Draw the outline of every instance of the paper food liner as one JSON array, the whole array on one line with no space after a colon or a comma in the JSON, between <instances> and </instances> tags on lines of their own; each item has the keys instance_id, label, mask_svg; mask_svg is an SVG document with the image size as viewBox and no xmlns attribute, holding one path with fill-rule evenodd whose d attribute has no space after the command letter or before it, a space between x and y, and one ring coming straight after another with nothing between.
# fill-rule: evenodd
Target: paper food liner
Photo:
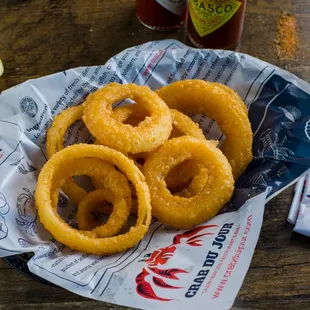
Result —
<instances>
[{"instance_id":1,"label":"paper food liner","mask_svg":"<svg viewBox=\"0 0 310 310\"><path fill-rule=\"evenodd\" d=\"M305 186L302 195L300 203L299 208L297 219L294 229L295 232L305 235L309 237L310 237L310 172L308 171L306 175L305 182Z\"/></svg>"},{"instance_id":2,"label":"paper food liner","mask_svg":"<svg viewBox=\"0 0 310 310\"><path fill-rule=\"evenodd\" d=\"M243 281L251 260L261 227L265 203L294 181L310 167L310 85L295 76L272 65L240 53L189 48L178 41L168 40L148 43L127 49L114 57L102 66L76 68L38 79L28 81L3 92L0 98L0 257L23 253L35 253L28 265L31 272L72 292L98 300L144 309L191 309L207 303L210 309L227 309L231 307ZM111 82L145 84L153 90L182 79L200 79L222 83L235 89L247 105L254 135L253 153L254 157L245 174L238 180L233 198L220 214L206 223L199 225L200 229L187 233L167 227L159 222L153 222L146 237L134 247L118 255L103 257L76 252L55 241L40 223L34 204L34 193L38 174L47 159L45 150L46 132L55 116L68 107L81 104L89 93ZM92 138L82 122L77 122L69 128L67 136L68 143L84 142L92 144ZM199 123L208 137L222 141L224 138L215 123L203 115L192 115L193 119ZM74 207L65 195L61 194L58 207L60 215L69 220L74 218Z\"/></svg>"}]
</instances>

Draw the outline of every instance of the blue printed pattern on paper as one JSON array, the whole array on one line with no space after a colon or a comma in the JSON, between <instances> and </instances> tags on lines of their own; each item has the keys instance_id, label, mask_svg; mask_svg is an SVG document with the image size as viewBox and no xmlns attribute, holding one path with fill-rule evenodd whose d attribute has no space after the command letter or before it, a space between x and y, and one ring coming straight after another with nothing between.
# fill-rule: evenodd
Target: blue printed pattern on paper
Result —
<instances>
[{"instance_id":1,"label":"blue printed pattern on paper","mask_svg":"<svg viewBox=\"0 0 310 310\"><path fill-rule=\"evenodd\" d=\"M0 192L0 240L1 240L7 237L8 233L8 227L7 227L4 215L5 215L10 211L10 207L3 193Z\"/></svg>"},{"instance_id":2,"label":"blue printed pattern on paper","mask_svg":"<svg viewBox=\"0 0 310 310\"><path fill-rule=\"evenodd\" d=\"M309 169L310 163L310 122L309 118L310 112L310 95L306 93L296 86L278 75L274 74L269 79L263 87L257 99L249 105L249 116L252 126L254 136L253 147L254 158L244 175L237 181L235 193L229 207L236 206L232 210L237 209L254 191L259 192L269 188L269 196L275 193L288 185L302 174Z\"/></svg>"},{"instance_id":3,"label":"blue printed pattern on paper","mask_svg":"<svg viewBox=\"0 0 310 310\"><path fill-rule=\"evenodd\" d=\"M20 107L21 111L31 117L35 117L38 111L38 108L37 104L31 97L27 96L20 101Z\"/></svg>"},{"instance_id":4,"label":"blue printed pattern on paper","mask_svg":"<svg viewBox=\"0 0 310 310\"><path fill-rule=\"evenodd\" d=\"M20 226L24 228L26 232L27 233L32 236L33 236L37 233L36 230L36 226L37 214L35 206L34 197L34 196L27 188L23 188L24 192L20 194L17 198L17 202L16 206L19 217L19 219L16 218L16 223Z\"/></svg>"},{"instance_id":5,"label":"blue printed pattern on paper","mask_svg":"<svg viewBox=\"0 0 310 310\"><path fill-rule=\"evenodd\" d=\"M18 169L20 173L25 175L32 172L36 171L37 169L33 166L26 160L25 161L24 158L24 157L19 160L9 165L12 166L16 166ZM23 163L23 159L24 161Z\"/></svg>"},{"instance_id":6,"label":"blue printed pattern on paper","mask_svg":"<svg viewBox=\"0 0 310 310\"><path fill-rule=\"evenodd\" d=\"M22 238L19 238L18 240L18 244L19 243L21 247L26 248L32 247L36 246L27 240Z\"/></svg>"}]
</instances>

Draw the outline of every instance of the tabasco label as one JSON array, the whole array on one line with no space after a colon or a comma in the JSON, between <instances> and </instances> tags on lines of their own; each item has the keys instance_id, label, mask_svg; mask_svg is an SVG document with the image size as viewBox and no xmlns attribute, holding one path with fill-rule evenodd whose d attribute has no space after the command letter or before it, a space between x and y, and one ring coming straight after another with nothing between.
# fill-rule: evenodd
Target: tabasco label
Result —
<instances>
[{"instance_id":1,"label":"tabasco label","mask_svg":"<svg viewBox=\"0 0 310 310\"><path fill-rule=\"evenodd\" d=\"M205 36L213 32L221 27L233 17L240 7L242 3L241 1L233 0L189 0L189 13L195 28L198 33L201 37Z\"/></svg>"},{"instance_id":2,"label":"tabasco label","mask_svg":"<svg viewBox=\"0 0 310 310\"><path fill-rule=\"evenodd\" d=\"M156 0L157 4L158 3L166 9L176 15L182 16L187 5L187 0Z\"/></svg>"}]
</instances>

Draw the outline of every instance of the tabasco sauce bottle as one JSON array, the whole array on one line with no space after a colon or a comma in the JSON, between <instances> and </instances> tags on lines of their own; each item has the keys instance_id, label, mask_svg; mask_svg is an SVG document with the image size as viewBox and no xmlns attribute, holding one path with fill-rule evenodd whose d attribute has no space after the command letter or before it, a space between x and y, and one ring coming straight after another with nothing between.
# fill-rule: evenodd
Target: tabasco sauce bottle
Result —
<instances>
[{"instance_id":1,"label":"tabasco sauce bottle","mask_svg":"<svg viewBox=\"0 0 310 310\"><path fill-rule=\"evenodd\" d=\"M242 33L243 27L246 4L246 0L189 0L188 36L190 40L195 46L203 48L226 49L234 50L238 48Z\"/></svg>"},{"instance_id":2,"label":"tabasco sauce bottle","mask_svg":"<svg viewBox=\"0 0 310 310\"><path fill-rule=\"evenodd\" d=\"M136 0L136 6L137 16L140 22L145 26L151 29L155 30L166 31L175 29L181 27L187 19L188 14L188 5L187 0Z\"/></svg>"}]
</instances>

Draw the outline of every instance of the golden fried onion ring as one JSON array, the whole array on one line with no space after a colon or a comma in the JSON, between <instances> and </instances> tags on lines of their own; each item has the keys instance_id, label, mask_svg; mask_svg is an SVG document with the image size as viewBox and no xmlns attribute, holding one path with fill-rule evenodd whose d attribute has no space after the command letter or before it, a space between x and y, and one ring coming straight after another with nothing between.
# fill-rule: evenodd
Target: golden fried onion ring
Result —
<instances>
[{"instance_id":1,"label":"golden fried onion ring","mask_svg":"<svg viewBox=\"0 0 310 310\"><path fill-rule=\"evenodd\" d=\"M167 188L178 196L185 197L191 197L199 194L204 187L208 179L208 169L202 164L194 160L188 160L181 163L170 170L165 180L167 185Z\"/></svg>"},{"instance_id":2,"label":"golden fried onion ring","mask_svg":"<svg viewBox=\"0 0 310 310\"><path fill-rule=\"evenodd\" d=\"M82 120L84 106L79 106L71 107L63 111L54 118L52 125L49 129L47 133L47 140L46 147L48 158L50 158L56 153L64 148L64 141L65 135L68 129L75 121ZM77 205L86 194L86 192L79 186L75 183L73 179L68 179L66 183L64 184L62 189L67 196ZM132 111L126 107L123 107L122 110L117 110L113 113L112 117L119 121L125 121L132 112ZM96 140L95 144L99 144Z\"/></svg>"},{"instance_id":3,"label":"golden fried onion ring","mask_svg":"<svg viewBox=\"0 0 310 310\"><path fill-rule=\"evenodd\" d=\"M179 165L170 171L167 177L167 187L171 189L175 192L180 191L175 195L186 197L190 197L199 194L205 184L208 177L206 168L202 165L198 163L194 163L184 162ZM174 109L169 109L172 117L173 130L171 132L169 139L185 135L192 136L204 140L206 139L199 125L191 120L188 116ZM137 104L127 106L118 108L114 110L114 113L122 116L123 121L133 126L139 124L145 117L145 113L138 104ZM136 162L140 159L146 160L150 153L151 152L145 152L143 153L131 154L131 156ZM94 185L98 188L100 188L100 182L95 180ZM141 164L136 163L141 170L142 168ZM189 181L191 182L187 186L183 186ZM176 190L177 187L180 190Z\"/></svg>"},{"instance_id":4,"label":"golden fried onion ring","mask_svg":"<svg viewBox=\"0 0 310 310\"><path fill-rule=\"evenodd\" d=\"M97 160L87 158L79 160L78 167L76 161L68 161L63 171L58 172L59 176L56 177L56 183L58 177L62 183L62 189L75 204L79 204L82 199L88 194L81 186L77 185L71 177L77 175L86 175L91 176L93 180L100 180L100 188L107 188L114 191L116 193L121 196L124 196L129 206L131 205L131 191L128 184L126 177L119 172L111 165L102 161ZM61 181L66 177L66 183ZM72 170L75 174L71 175L70 174ZM67 170L70 173L66 173Z\"/></svg>"},{"instance_id":5,"label":"golden fried onion ring","mask_svg":"<svg viewBox=\"0 0 310 310\"><path fill-rule=\"evenodd\" d=\"M76 217L78 224L78 229L88 231L99 229L95 227L98 226L92 215L92 213L98 206L104 202L108 202L112 203L113 207L112 212L106 224L102 225L101 229L97 236L101 237L112 236L118 234L121 229L126 223L127 219L129 215L129 209L125 199L124 198L114 194L113 192L107 189L98 189L87 194L81 201L78 206Z\"/></svg>"},{"instance_id":6,"label":"golden fried onion ring","mask_svg":"<svg viewBox=\"0 0 310 310\"><path fill-rule=\"evenodd\" d=\"M113 83L113 87L109 86L101 88L94 93L89 95L83 105L85 106L83 120L86 125L94 137L102 144L118 150L122 152L135 153L152 151L165 142L168 138L172 129L172 118L169 109L163 100L154 92L145 86L138 86L134 84L130 84L124 85ZM112 116L113 112L111 104L127 98L129 98L144 106L142 107L151 115L146 118L135 127L128 125L116 120Z\"/></svg>"},{"instance_id":7,"label":"golden fried onion ring","mask_svg":"<svg viewBox=\"0 0 310 310\"><path fill-rule=\"evenodd\" d=\"M189 181L190 181L189 185L181 190L176 195L184 197L190 197L199 194L206 183L208 178L207 169L202 165L196 162L188 161L177 166L175 170L170 171L168 175L166 180L168 188L181 185ZM186 115L179 111L175 109L170 109L171 114L173 119L173 129L169 139L175 137L179 137L183 135L188 135L200 139L205 140L206 138L198 124L194 122ZM174 185L171 184L172 179L174 179ZM178 176L174 175L177 174Z\"/></svg>"},{"instance_id":8,"label":"golden fried onion ring","mask_svg":"<svg viewBox=\"0 0 310 310\"><path fill-rule=\"evenodd\" d=\"M213 83L217 86L227 92L232 96L235 97L236 101L240 103L240 107L247 116L248 114L248 110L246 105L237 92L235 91L231 88L223 84L219 83Z\"/></svg>"},{"instance_id":9,"label":"golden fried onion ring","mask_svg":"<svg viewBox=\"0 0 310 310\"><path fill-rule=\"evenodd\" d=\"M54 118L52 125L47 132L46 150L49 159L57 152L64 148L64 139L67 129L76 121L82 119L84 108L83 106L76 106L67 109L63 111Z\"/></svg>"},{"instance_id":10,"label":"golden fried onion ring","mask_svg":"<svg viewBox=\"0 0 310 310\"><path fill-rule=\"evenodd\" d=\"M52 158L52 155L64 148L64 141L65 135L68 129L75 121L82 120L84 109L84 105L79 106L71 107L64 110L54 118L52 125L47 132L47 138L46 147L48 158ZM129 106L125 106L121 109L117 109L113 112L112 117L117 121L122 122L126 120L132 113L132 108L129 108ZM95 144L100 144L97 140Z\"/></svg>"},{"instance_id":11,"label":"golden fried onion ring","mask_svg":"<svg viewBox=\"0 0 310 310\"><path fill-rule=\"evenodd\" d=\"M202 168L206 169L204 165L201 163L197 161L190 159L174 167L168 172L166 179L167 187L172 189L174 190L178 190L178 186L180 186L180 184L184 184L191 180L194 176L198 174L200 169Z\"/></svg>"},{"instance_id":12,"label":"golden fried onion ring","mask_svg":"<svg viewBox=\"0 0 310 310\"><path fill-rule=\"evenodd\" d=\"M93 210L91 211L95 214L100 215L110 215L113 211L113 206L110 205L110 204L105 203L94 206ZM137 215L138 209L138 203L137 199L132 199L130 214L134 216L135 215ZM91 225L93 224L89 223L89 227L93 226Z\"/></svg>"},{"instance_id":13,"label":"golden fried onion ring","mask_svg":"<svg viewBox=\"0 0 310 310\"><path fill-rule=\"evenodd\" d=\"M87 175L93 177L100 177L102 184L106 191L111 193L108 197L111 201L113 195L123 201L114 200L110 202L117 202L117 206L111 210L112 212L106 224L98 226L94 229L89 229L81 228L79 222L78 224L80 229L87 230L91 230L90 232L82 233L89 235L89 233L97 237L108 237L116 235L123 228L127 221L131 208L131 191L127 179L123 174L119 172L111 165L99 159L83 158L78 161L78 166L76 160L68 160L63 168L55 173L52 190L52 206L56 209L60 187L66 182L74 176L83 175ZM79 201L83 201L89 194L82 188L74 184L73 189L77 189L74 195ZM79 212L78 210L77 216L80 221ZM84 221L85 224L86 219Z\"/></svg>"},{"instance_id":14,"label":"golden fried onion ring","mask_svg":"<svg viewBox=\"0 0 310 310\"><path fill-rule=\"evenodd\" d=\"M170 108L175 109L187 114L192 113L201 113L206 115L217 122L218 126L226 137L226 139L221 148L224 154L227 158L232 167L234 178L238 179L245 170L252 158L252 143L253 143L251 126L247 115L245 112L245 106L241 99L231 91L227 91L223 86L219 87L218 84L199 80L187 80L176 82L162 88L157 91L158 95L165 101Z\"/></svg>"},{"instance_id":15,"label":"golden fried onion ring","mask_svg":"<svg viewBox=\"0 0 310 310\"><path fill-rule=\"evenodd\" d=\"M207 220L216 215L222 206L229 201L232 195L234 187L234 181L231 168L228 161L221 151L210 141L198 139L186 136L168 140L162 147L150 154L143 168L143 172L150 189L153 215L165 224L178 228L190 228ZM171 194L166 185L165 179L170 169L182 162L191 158L202 163L208 170L208 179L203 189L200 194L189 198L175 196Z\"/></svg>"},{"instance_id":16,"label":"golden fried onion ring","mask_svg":"<svg viewBox=\"0 0 310 310\"><path fill-rule=\"evenodd\" d=\"M197 123L193 122L191 118L179 111L175 109L170 109L172 120L172 124L173 128L170 134L169 138L173 138L178 136L187 135L195 137L201 139L206 139L201 129ZM126 122L126 124L130 124L132 126L137 126L146 116L147 118L146 112L143 107L139 104L132 104L130 105L124 106L117 108L113 110L113 117L118 119L121 122Z\"/></svg>"},{"instance_id":17,"label":"golden fried onion ring","mask_svg":"<svg viewBox=\"0 0 310 310\"><path fill-rule=\"evenodd\" d=\"M200 139L205 140L206 138L201 129L197 123L193 122L191 118L179 111L175 109L170 109L173 121L173 127L179 134L179 136L186 135L194 137ZM170 139L176 137L174 134L174 136L170 135Z\"/></svg>"},{"instance_id":18,"label":"golden fried onion ring","mask_svg":"<svg viewBox=\"0 0 310 310\"><path fill-rule=\"evenodd\" d=\"M121 153L103 146L90 145L84 144L69 146L55 154L44 166L39 174L35 196L35 202L41 222L44 226L53 236L57 240L73 249L84 252L100 255L106 255L121 252L135 245L143 238L147 231L151 220L151 213L150 196L148 187L141 172L130 159ZM137 191L138 201L138 218L135 226L130 228L129 232L117 236L106 238L95 238L84 235L64 222L53 207L51 197L51 192L56 173L64 168L68 160L78 160L86 157L100 159L117 166L121 171L125 173L128 179L135 187Z\"/></svg>"}]
</instances>

